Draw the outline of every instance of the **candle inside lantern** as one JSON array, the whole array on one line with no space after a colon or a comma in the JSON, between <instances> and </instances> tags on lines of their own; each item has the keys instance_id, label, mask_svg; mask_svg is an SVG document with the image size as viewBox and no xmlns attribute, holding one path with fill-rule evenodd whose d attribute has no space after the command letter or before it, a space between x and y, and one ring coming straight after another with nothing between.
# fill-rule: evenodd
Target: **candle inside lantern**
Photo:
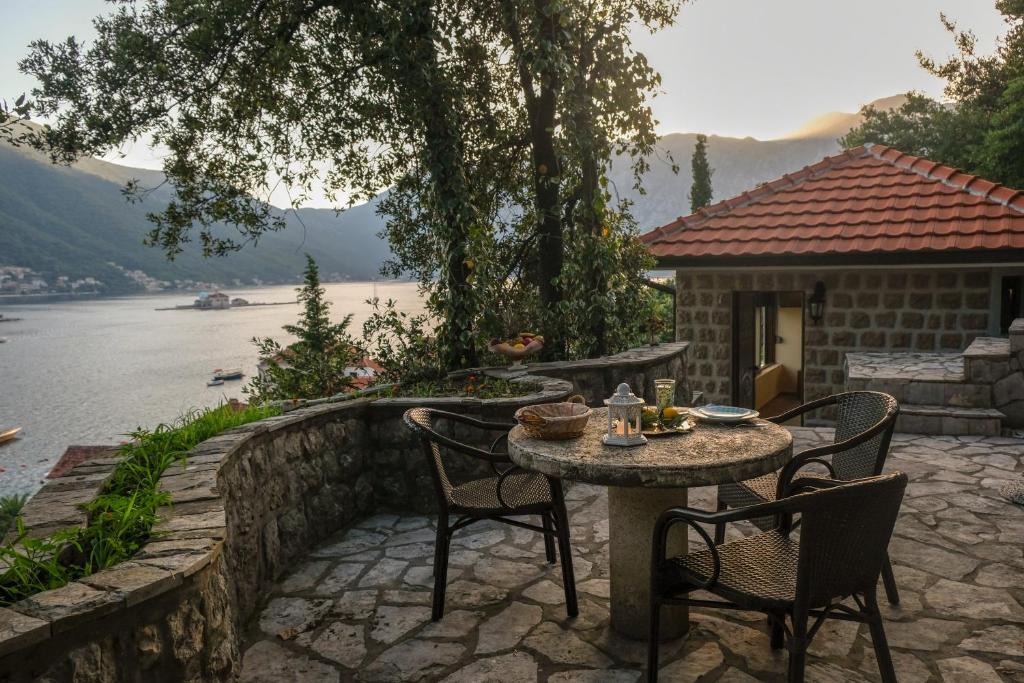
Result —
<instances>
[{"instance_id":1,"label":"candle inside lantern","mask_svg":"<svg viewBox=\"0 0 1024 683\"><path fill-rule=\"evenodd\" d=\"M607 433L604 437L603 442L608 445L623 446L632 446L646 443L646 438L642 435L641 424L641 410L644 403L642 399L637 398L630 390L628 384L621 383L611 398L605 400L608 410Z\"/></svg>"}]
</instances>

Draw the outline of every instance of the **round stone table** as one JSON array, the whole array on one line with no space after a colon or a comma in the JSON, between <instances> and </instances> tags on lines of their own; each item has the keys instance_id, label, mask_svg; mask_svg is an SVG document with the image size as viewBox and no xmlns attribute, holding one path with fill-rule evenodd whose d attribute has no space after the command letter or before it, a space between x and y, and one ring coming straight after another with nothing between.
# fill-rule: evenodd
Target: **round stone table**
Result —
<instances>
[{"instance_id":1,"label":"round stone table","mask_svg":"<svg viewBox=\"0 0 1024 683\"><path fill-rule=\"evenodd\" d=\"M583 436L568 441L547 441L529 438L519 425L509 433L509 456L517 465L561 479L581 481L608 487L611 606L611 625L621 635L635 639L646 639L648 630L650 566L653 529L659 515L670 507L687 506L687 487L714 485L752 478L781 468L792 456L792 435L783 427L759 420L760 427L734 427L699 423L691 433L650 439L646 445L627 447L605 446L602 441L606 426L606 409L595 409ZM688 609L684 606L664 606L662 610L662 638L669 639L683 635L688 629ZM668 555L684 554L687 550L687 525L677 525L669 535Z\"/></svg>"}]
</instances>

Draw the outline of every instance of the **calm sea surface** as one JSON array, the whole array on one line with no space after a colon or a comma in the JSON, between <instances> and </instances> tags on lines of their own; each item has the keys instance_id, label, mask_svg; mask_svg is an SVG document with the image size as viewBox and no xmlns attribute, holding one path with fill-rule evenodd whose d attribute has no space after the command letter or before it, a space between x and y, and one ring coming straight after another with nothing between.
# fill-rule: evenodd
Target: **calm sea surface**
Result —
<instances>
[{"instance_id":1,"label":"calm sea surface","mask_svg":"<svg viewBox=\"0 0 1024 683\"><path fill-rule=\"evenodd\" d=\"M23 428L18 441L0 446L0 494L34 491L68 445L116 444L131 430L170 421L190 409L214 406L229 398L240 398L248 378L215 387L205 386L214 368L241 367L248 376L256 371L257 353L250 341L253 336L271 336L282 342L289 341L281 326L295 321L300 310L296 304L211 311L159 311L155 308L191 303L190 294L178 294L50 304L10 306L0 312L22 321L0 323L0 335L9 341L0 345L0 430L17 425ZM350 331L358 335L371 309L363 302L372 296L395 299L401 311L420 312L423 307L414 283L348 283L325 285L336 321L349 312L354 315ZM285 286L227 291L253 302L295 301L295 287Z\"/></svg>"}]
</instances>

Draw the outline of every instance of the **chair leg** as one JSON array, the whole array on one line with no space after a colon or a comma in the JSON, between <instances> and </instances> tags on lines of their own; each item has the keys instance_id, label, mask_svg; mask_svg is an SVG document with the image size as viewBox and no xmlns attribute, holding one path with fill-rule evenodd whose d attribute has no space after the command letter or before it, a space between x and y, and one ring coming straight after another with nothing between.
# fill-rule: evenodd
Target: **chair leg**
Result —
<instances>
[{"instance_id":1,"label":"chair leg","mask_svg":"<svg viewBox=\"0 0 1024 683\"><path fill-rule=\"evenodd\" d=\"M660 627L660 605L654 592L652 590L649 614L649 627L646 682L651 683L656 683L658 679L659 639L660 635L659 631Z\"/></svg>"},{"instance_id":2,"label":"chair leg","mask_svg":"<svg viewBox=\"0 0 1024 683\"><path fill-rule=\"evenodd\" d=\"M434 559L434 585L432 611L432 620L437 621L443 618L445 598L450 537L447 514L441 514L439 517L436 537Z\"/></svg>"},{"instance_id":3,"label":"chair leg","mask_svg":"<svg viewBox=\"0 0 1024 683\"><path fill-rule=\"evenodd\" d=\"M773 650L779 650L785 648L785 638L784 615L779 615L769 614L770 638L770 645Z\"/></svg>"},{"instance_id":4,"label":"chair leg","mask_svg":"<svg viewBox=\"0 0 1024 683\"><path fill-rule=\"evenodd\" d=\"M544 541L546 560L549 564L556 564L556 554L555 541L553 535L553 526L549 512L541 515L542 524L544 531Z\"/></svg>"},{"instance_id":5,"label":"chair leg","mask_svg":"<svg viewBox=\"0 0 1024 683\"><path fill-rule=\"evenodd\" d=\"M800 615L794 614L792 633L789 644L789 656L788 675L787 679L789 683L803 683L805 673L806 655L808 644L806 629L807 625L807 613Z\"/></svg>"},{"instance_id":6,"label":"chair leg","mask_svg":"<svg viewBox=\"0 0 1024 683\"><path fill-rule=\"evenodd\" d=\"M725 539L725 523L715 524L714 541L715 545L721 545ZM726 510L728 506L721 500L721 493L718 494L717 511L720 512Z\"/></svg>"},{"instance_id":7,"label":"chair leg","mask_svg":"<svg viewBox=\"0 0 1024 683\"><path fill-rule=\"evenodd\" d=\"M869 591L865 596L865 605L870 612L869 625L873 645L881 677L883 683L896 683L897 679L894 669L883 626L883 620L877 605L877 598L874 591Z\"/></svg>"},{"instance_id":8,"label":"chair leg","mask_svg":"<svg viewBox=\"0 0 1024 683\"><path fill-rule=\"evenodd\" d=\"M890 604L894 605L898 605L900 600L891 563L887 552L885 558L882 568L882 577L885 588L887 598Z\"/></svg>"},{"instance_id":9,"label":"chair leg","mask_svg":"<svg viewBox=\"0 0 1024 683\"><path fill-rule=\"evenodd\" d=\"M554 480L551 482L554 522L556 528L559 554L561 561L563 584L565 594L568 617L574 617L578 615L578 607L571 546L570 539L569 523L560 481Z\"/></svg>"}]
</instances>

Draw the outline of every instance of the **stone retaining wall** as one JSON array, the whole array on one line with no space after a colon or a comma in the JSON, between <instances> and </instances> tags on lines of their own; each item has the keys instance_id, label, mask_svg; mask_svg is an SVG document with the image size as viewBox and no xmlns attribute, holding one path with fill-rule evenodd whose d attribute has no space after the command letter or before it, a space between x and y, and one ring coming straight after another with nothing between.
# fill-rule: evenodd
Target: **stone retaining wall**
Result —
<instances>
[{"instance_id":1,"label":"stone retaining wall","mask_svg":"<svg viewBox=\"0 0 1024 683\"><path fill-rule=\"evenodd\" d=\"M320 541L377 506L434 510L433 487L423 454L400 418L408 406L425 405L511 424L513 412L523 405L560 400L578 391L598 392L597 372L604 382L632 376L639 385L665 371L685 376L685 345L640 353L641 358L625 358L620 372L604 364L575 366L590 373L587 387L575 387L569 380L527 375L516 379L541 385L539 392L508 399L423 398L359 399L304 407L221 434L194 447L185 465L175 465L161 477L160 488L171 495L172 505L161 510L152 538L131 560L58 589L42 592L0 611L0 683L33 681L164 682L233 680L239 674L241 633L268 587L297 559ZM69 472L67 483L92 485L97 464L85 463ZM455 470L455 478L489 475L489 465L470 461ZM463 428L442 424L441 429L463 442L471 437ZM496 433L475 442L485 447Z\"/></svg>"},{"instance_id":2,"label":"stone retaining wall","mask_svg":"<svg viewBox=\"0 0 1024 683\"><path fill-rule=\"evenodd\" d=\"M240 427L203 442L191 452L187 464L170 468L161 479L160 487L171 494L172 506L162 510L152 538L132 560L0 610L0 681L172 681L229 680L237 674L240 631L266 587L279 576L283 568L333 531L372 509L373 493L366 461L370 454L365 415L367 400L304 409Z\"/></svg>"},{"instance_id":3,"label":"stone retaining wall","mask_svg":"<svg viewBox=\"0 0 1024 683\"><path fill-rule=\"evenodd\" d=\"M509 423L521 405L563 399L573 391L569 381L525 376L522 381L541 383L542 391L510 399L360 399L303 408L237 428L201 443L190 452L187 465L171 467L161 478L160 488L170 494L173 505L162 510L152 538L132 560L0 610L0 681L174 681L230 680L238 674L240 633L265 591L291 563L329 535L380 504L403 508L434 509L433 489L420 447L401 422L401 415L411 405L427 405ZM455 469L456 476L480 476L488 471L472 465ZM450 435L464 439L469 435L451 428ZM67 481L81 481L75 468Z\"/></svg>"},{"instance_id":4,"label":"stone retaining wall","mask_svg":"<svg viewBox=\"0 0 1024 683\"><path fill-rule=\"evenodd\" d=\"M603 400L611 396L618 384L626 381L637 395L654 404L654 379L671 378L677 381L676 405L690 405L691 397L687 358L691 344L690 340L640 347L602 358L529 364L529 373L564 379L573 384L574 392L583 395L588 405L594 407L603 405ZM501 376L516 376L499 368L492 368L487 370Z\"/></svg>"},{"instance_id":5,"label":"stone retaining wall","mask_svg":"<svg viewBox=\"0 0 1024 683\"><path fill-rule=\"evenodd\" d=\"M510 425L515 423L514 414L522 406L563 400L576 391L569 381L531 375L518 375L513 381L540 384L540 391L526 396L478 400L469 398L389 398L376 400L369 407L369 423L374 445L374 455L371 465L378 502L387 507L432 513L436 508L435 490L429 467L418 440L403 423L403 413L410 408L420 406L468 415L482 420ZM437 430L461 442L487 449L503 431L482 434L477 430L460 424L441 420ZM447 459L450 476L457 482L493 475L494 471L488 463L467 457L456 457Z\"/></svg>"},{"instance_id":6,"label":"stone retaining wall","mask_svg":"<svg viewBox=\"0 0 1024 683\"><path fill-rule=\"evenodd\" d=\"M677 338L693 342L689 358L689 377L693 390L704 392L709 401L731 401L732 293L736 291L783 292L801 291L809 299L817 281L824 281L827 290L824 320L816 325L805 315L803 375L806 402L841 391L844 383L843 360L847 351L961 351L977 337L988 334L991 273L990 269L945 269L938 266L929 269L822 271L789 270L754 272L677 270Z\"/></svg>"}]
</instances>

